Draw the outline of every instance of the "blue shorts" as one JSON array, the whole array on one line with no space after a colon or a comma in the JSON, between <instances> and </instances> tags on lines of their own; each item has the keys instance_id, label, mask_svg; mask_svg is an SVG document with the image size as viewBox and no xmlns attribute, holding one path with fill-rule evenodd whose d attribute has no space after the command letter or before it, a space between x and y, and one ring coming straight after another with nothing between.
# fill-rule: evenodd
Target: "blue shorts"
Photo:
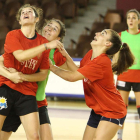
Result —
<instances>
[{"instance_id":1,"label":"blue shorts","mask_svg":"<svg viewBox=\"0 0 140 140\"><path fill-rule=\"evenodd\" d=\"M99 115L94 112L94 110L91 110L91 112L87 125L91 126L89 127L97 128L100 121L105 120L103 121L108 121L116 124L120 126L122 126L125 120L126 116L123 118L119 119L107 118L103 116Z\"/></svg>"}]
</instances>

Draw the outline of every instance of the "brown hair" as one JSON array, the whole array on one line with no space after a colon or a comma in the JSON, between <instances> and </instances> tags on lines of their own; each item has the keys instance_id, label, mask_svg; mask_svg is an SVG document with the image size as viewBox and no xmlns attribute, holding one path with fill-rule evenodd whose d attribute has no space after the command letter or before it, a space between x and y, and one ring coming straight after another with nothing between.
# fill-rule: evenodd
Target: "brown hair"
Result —
<instances>
[{"instance_id":1,"label":"brown hair","mask_svg":"<svg viewBox=\"0 0 140 140\"><path fill-rule=\"evenodd\" d=\"M63 40L66 34L66 29L64 23L58 19L53 18L49 20L44 20L44 22L43 27L39 30L37 31L41 34L42 34L44 27L51 22L54 21L58 23L59 23L60 27L60 32L58 36L59 37L61 38L60 41L63 42Z\"/></svg>"},{"instance_id":2,"label":"brown hair","mask_svg":"<svg viewBox=\"0 0 140 140\"><path fill-rule=\"evenodd\" d=\"M113 64L112 65L112 69L114 73L118 75L125 71L131 66L133 65L135 57L133 55L127 43L122 43L121 39L118 33L113 30L110 29L111 33L110 43L111 41L112 43L112 45L106 52L107 55L113 55L117 53L118 51L118 56L117 61Z\"/></svg>"},{"instance_id":3,"label":"brown hair","mask_svg":"<svg viewBox=\"0 0 140 140\"><path fill-rule=\"evenodd\" d=\"M36 23L36 28L40 28L37 26L40 26L40 21L42 20L43 16L43 10L42 9L35 6L33 6L29 4L26 4L22 6L18 11L16 15L16 18L18 22L20 19L21 13L23 9L23 8L27 8L28 7L32 8L35 14L36 19L38 17L39 18L39 22Z\"/></svg>"}]
</instances>

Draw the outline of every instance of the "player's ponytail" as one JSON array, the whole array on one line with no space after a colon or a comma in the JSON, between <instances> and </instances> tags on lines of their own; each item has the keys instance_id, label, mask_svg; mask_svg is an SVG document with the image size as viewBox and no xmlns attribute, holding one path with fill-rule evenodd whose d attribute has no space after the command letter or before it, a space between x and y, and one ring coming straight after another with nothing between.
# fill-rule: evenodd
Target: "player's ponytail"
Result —
<instances>
[{"instance_id":1,"label":"player's ponytail","mask_svg":"<svg viewBox=\"0 0 140 140\"><path fill-rule=\"evenodd\" d=\"M113 64L112 67L113 72L118 75L125 71L131 66L133 65L134 61L134 57L130 50L130 49L127 43L123 43L122 46L119 51L118 56L116 63Z\"/></svg>"},{"instance_id":2,"label":"player's ponytail","mask_svg":"<svg viewBox=\"0 0 140 140\"><path fill-rule=\"evenodd\" d=\"M113 62L112 65L112 69L114 73L118 75L122 73L128 69L129 67L133 65L135 57L133 55L127 43L122 43L121 39L117 32L113 31L115 30L110 30L111 32L111 37L110 42L112 42L112 46L106 51L106 54L111 55L113 55L117 53L117 57L114 64Z\"/></svg>"}]
</instances>

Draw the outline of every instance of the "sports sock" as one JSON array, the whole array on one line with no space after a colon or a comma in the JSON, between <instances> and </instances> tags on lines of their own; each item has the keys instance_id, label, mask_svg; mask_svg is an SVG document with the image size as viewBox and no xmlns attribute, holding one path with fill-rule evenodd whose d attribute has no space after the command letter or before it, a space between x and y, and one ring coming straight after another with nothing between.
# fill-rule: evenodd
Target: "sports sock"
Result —
<instances>
[{"instance_id":1,"label":"sports sock","mask_svg":"<svg viewBox=\"0 0 140 140\"><path fill-rule=\"evenodd\" d=\"M118 139L122 139L123 131L123 129L119 129L117 133Z\"/></svg>"},{"instance_id":2,"label":"sports sock","mask_svg":"<svg viewBox=\"0 0 140 140\"><path fill-rule=\"evenodd\" d=\"M140 118L140 106L137 106L138 116L139 114L139 120Z\"/></svg>"}]
</instances>

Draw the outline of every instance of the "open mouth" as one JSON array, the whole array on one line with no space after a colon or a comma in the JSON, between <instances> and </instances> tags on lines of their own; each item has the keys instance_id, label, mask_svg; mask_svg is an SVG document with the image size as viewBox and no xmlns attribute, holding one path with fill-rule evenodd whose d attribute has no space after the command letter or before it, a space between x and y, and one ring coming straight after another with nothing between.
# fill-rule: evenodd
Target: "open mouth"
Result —
<instances>
[{"instance_id":1,"label":"open mouth","mask_svg":"<svg viewBox=\"0 0 140 140\"><path fill-rule=\"evenodd\" d=\"M24 19L29 19L29 17L27 16L25 16Z\"/></svg>"}]
</instances>

